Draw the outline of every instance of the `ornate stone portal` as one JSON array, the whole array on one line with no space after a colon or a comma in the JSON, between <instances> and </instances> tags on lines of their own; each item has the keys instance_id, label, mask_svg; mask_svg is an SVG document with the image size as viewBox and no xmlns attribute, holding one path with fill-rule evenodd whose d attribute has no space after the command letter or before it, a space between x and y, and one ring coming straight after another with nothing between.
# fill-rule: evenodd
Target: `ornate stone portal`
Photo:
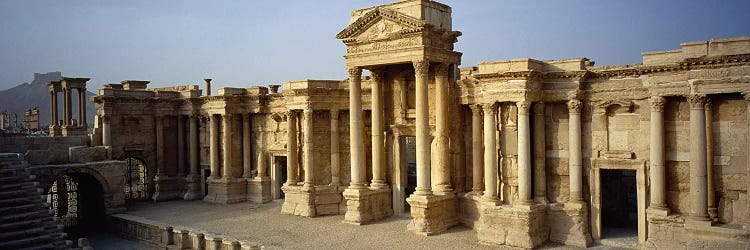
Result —
<instances>
[{"instance_id":1,"label":"ornate stone portal","mask_svg":"<svg viewBox=\"0 0 750 250\"><path fill-rule=\"evenodd\" d=\"M214 95L202 95L197 85L147 89L146 81L124 81L98 90L94 143L111 146L113 158L137 157L146 164L149 186L155 200L178 198L220 203L265 202L284 197L283 213L310 217L343 214L344 223L363 225L409 210L412 219L406 228L420 235L434 235L460 223L477 231L477 239L484 243L531 248L550 242L581 246L608 241L607 227L622 217L633 223L632 233L643 247L676 248L711 246L734 249L747 244L747 229L750 217L748 146L750 75L750 37L683 43L679 50L643 53L643 63L633 66L596 66L587 58L544 61L525 59L489 62L458 69L462 55L452 47L462 33L452 30L450 7L433 1L409 0L353 11L349 25L336 36L347 46L345 57L349 78L345 80L304 80L266 87L222 88ZM613 186L605 182L612 172L622 174L616 192L629 199L612 198ZM53 82L49 91L58 91Z\"/></svg>"}]
</instances>

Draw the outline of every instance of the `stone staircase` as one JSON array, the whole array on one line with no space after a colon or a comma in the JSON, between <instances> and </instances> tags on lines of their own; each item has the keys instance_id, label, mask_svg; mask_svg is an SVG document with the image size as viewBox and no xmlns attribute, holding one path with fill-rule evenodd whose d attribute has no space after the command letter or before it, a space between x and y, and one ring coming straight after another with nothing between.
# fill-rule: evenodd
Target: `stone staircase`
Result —
<instances>
[{"instance_id":1,"label":"stone staircase","mask_svg":"<svg viewBox=\"0 0 750 250\"><path fill-rule=\"evenodd\" d=\"M0 157L0 249L73 249L72 242L66 239L67 235L63 231L63 226L59 224L53 216L54 213L45 206L43 195L43 190L37 188L38 183L34 181L35 177L29 174L26 163L19 154L2 153Z\"/></svg>"}]
</instances>

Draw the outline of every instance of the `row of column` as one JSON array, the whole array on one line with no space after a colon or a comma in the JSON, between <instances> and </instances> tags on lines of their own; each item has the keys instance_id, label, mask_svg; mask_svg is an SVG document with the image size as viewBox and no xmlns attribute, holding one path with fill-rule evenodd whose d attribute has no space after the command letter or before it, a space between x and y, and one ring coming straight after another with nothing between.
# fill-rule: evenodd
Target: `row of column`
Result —
<instances>
[{"instance_id":1,"label":"row of column","mask_svg":"<svg viewBox=\"0 0 750 250\"><path fill-rule=\"evenodd\" d=\"M532 138L530 117L531 103L527 101L521 101L516 103L518 110L517 124L518 138L517 144L518 164L518 203L523 204L532 204L532 199L541 202L545 202L546 185L545 160L545 153L544 114L545 104L541 102L534 104L534 137ZM498 177L498 154L496 138L497 126L496 114L497 110L496 102L478 105L471 105L472 115L472 160L473 182L472 193L479 194L483 192L483 199L493 202L499 201L497 181ZM582 166L581 143L581 103L578 99L567 102L569 110L569 154L570 202L578 203L582 202ZM532 150L534 154L534 168L532 171Z\"/></svg>"},{"instance_id":2,"label":"row of column","mask_svg":"<svg viewBox=\"0 0 750 250\"><path fill-rule=\"evenodd\" d=\"M447 194L452 192L450 181L449 136L448 122L450 118L448 105L449 99L448 80L450 65L446 63L434 64L435 68L436 132L435 136L436 144L436 156L435 169L431 169L430 154L430 140L428 94L428 88L430 61L413 61L415 73L416 94L416 138L417 184L415 195L433 195L433 187L436 194ZM350 93L350 144L352 181L350 187L354 189L365 188L367 182L365 176L362 111L361 88L361 80L362 68L355 67L349 69ZM372 111L372 155L373 179L370 186L374 188L388 188L385 179L385 148L383 98L384 72L380 69L371 69L372 89L371 99Z\"/></svg>"},{"instance_id":3,"label":"row of column","mask_svg":"<svg viewBox=\"0 0 750 250\"><path fill-rule=\"evenodd\" d=\"M60 124L58 113L58 104L57 91L55 90L50 91L50 101L51 107L50 118L51 120L50 125L59 126L72 126L72 88L62 88L63 104L63 115L62 124ZM84 88L76 88L78 93L78 126L87 127L86 114L86 95L85 97L86 89Z\"/></svg>"},{"instance_id":4,"label":"row of column","mask_svg":"<svg viewBox=\"0 0 750 250\"><path fill-rule=\"evenodd\" d=\"M711 102L705 95L691 95L686 97L691 109L690 114L690 187L691 202L689 213L690 218L701 221L709 221L709 210L714 208L715 200L713 188L713 150ZM650 172L651 181L650 190L651 196L649 208L658 210L669 211L666 201L665 145L664 136L664 108L666 101L665 97L656 96L650 98L651 110Z\"/></svg>"},{"instance_id":5,"label":"row of column","mask_svg":"<svg viewBox=\"0 0 750 250\"><path fill-rule=\"evenodd\" d=\"M252 154L251 148L252 141L251 137L250 116L249 114L236 115L232 114L212 114L209 118L209 157L211 173L209 179L233 180L235 178L251 178ZM243 166L242 176L233 173L232 164L233 155L232 138L231 134L233 130L235 116L241 117L242 123L242 140L241 138ZM219 157L219 145L220 141L219 124L221 120L223 139L222 145L223 162L220 166ZM191 156L191 166L189 175L193 175L193 162L194 160L197 175L197 158L193 160ZM265 176L265 169L258 168L258 176ZM194 132L197 135L197 131L193 131L191 123L190 135L192 137ZM190 118L192 123L197 122L195 118ZM180 136L178 134L178 141Z\"/></svg>"}]
</instances>

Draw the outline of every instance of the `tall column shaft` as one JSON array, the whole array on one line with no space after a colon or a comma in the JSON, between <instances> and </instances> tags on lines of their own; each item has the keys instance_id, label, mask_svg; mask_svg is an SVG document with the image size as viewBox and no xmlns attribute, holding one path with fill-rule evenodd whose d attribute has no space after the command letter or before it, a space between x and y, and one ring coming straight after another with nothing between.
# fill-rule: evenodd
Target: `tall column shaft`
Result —
<instances>
[{"instance_id":1,"label":"tall column shaft","mask_svg":"<svg viewBox=\"0 0 750 250\"><path fill-rule=\"evenodd\" d=\"M51 124L59 126L62 124L59 124L59 116L58 112L59 106L58 101L57 92L53 91L52 94L52 103L53 107L51 111L53 119L51 123Z\"/></svg>"},{"instance_id":2,"label":"tall column shaft","mask_svg":"<svg viewBox=\"0 0 750 250\"><path fill-rule=\"evenodd\" d=\"M534 132L533 136L534 144L534 195L536 202L547 202L546 193L546 155L545 140L546 142L545 133L545 104L542 102L538 102L533 106L534 116Z\"/></svg>"},{"instance_id":3,"label":"tall column shaft","mask_svg":"<svg viewBox=\"0 0 750 250\"><path fill-rule=\"evenodd\" d=\"M183 115L178 115L177 118L177 160L178 158L177 165L177 176L184 176L185 168L185 147L184 132L185 134L184 125L184 120Z\"/></svg>"},{"instance_id":4,"label":"tall column shaft","mask_svg":"<svg viewBox=\"0 0 750 250\"><path fill-rule=\"evenodd\" d=\"M702 95L692 95L687 97L691 107L690 118L690 142L691 146L690 161L690 193L692 198L692 202L690 212L691 217L696 220L708 220L707 180L706 135L706 125L705 108L706 96Z\"/></svg>"},{"instance_id":5,"label":"tall column shaft","mask_svg":"<svg viewBox=\"0 0 750 250\"><path fill-rule=\"evenodd\" d=\"M339 109L331 109L330 112L330 122L331 130L330 134L331 140L331 185L338 186L340 185L340 177L339 146L339 133L338 129L339 123Z\"/></svg>"},{"instance_id":6,"label":"tall column shaft","mask_svg":"<svg viewBox=\"0 0 750 250\"><path fill-rule=\"evenodd\" d=\"M714 171L713 164L714 160L713 139L713 121L712 104L711 100L707 98L705 106L705 111L706 123L705 127L706 133L706 157L707 166L706 164L707 172L707 199L708 213L711 218L716 218L718 215L718 210L715 204L716 204L714 176Z\"/></svg>"},{"instance_id":7,"label":"tall column shaft","mask_svg":"<svg viewBox=\"0 0 750 250\"><path fill-rule=\"evenodd\" d=\"M417 185L415 195L432 195L431 186L430 137L428 95L428 83L429 61L414 61L413 65L415 69L416 89L415 87L416 101L416 155Z\"/></svg>"},{"instance_id":8,"label":"tall column shaft","mask_svg":"<svg viewBox=\"0 0 750 250\"><path fill-rule=\"evenodd\" d=\"M156 144L157 166L157 171L156 176L166 176L165 168L164 149L163 126L163 116L157 115L155 117L156 131L155 129L156 139Z\"/></svg>"},{"instance_id":9,"label":"tall column shaft","mask_svg":"<svg viewBox=\"0 0 750 250\"><path fill-rule=\"evenodd\" d=\"M55 99L55 93L54 91L50 91L50 126L54 126L55 124L56 119L55 116L55 104L56 106ZM1 124L0 124L1 127L3 125Z\"/></svg>"},{"instance_id":10,"label":"tall column shaft","mask_svg":"<svg viewBox=\"0 0 750 250\"><path fill-rule=\"evenodd\" d=\"M577 203L583 202L582 195L582 161L581 116L581 101L576 99L568 101L569 117L569 180L570 202Z\"/></svg>"},{"instance_id":11,"label":"tall column shaft","mask_svg":"<svg viewBox=\"0 0 750 250\"><path fill-rule=\"evenodd\" d=\"M219 156L219 134L220 136L219 127L219 115L213 114L209 116L210 129L210 149L210 177L217 180L220 176L219 169L220 169Z\"/></svg>"},{"instance_id":12,"label":"tall column shaft","mask_svg":"<svg viewBox=\"0 0 750 250\"><path fill-rule=\"evenodd\" d=\"M469 105L472 112L472 192L475 194L480 194L484 190L483 183L483 163L482 159L483 155L482 134L482 123L481 106L477 105Z\"/></svg>"},{"instance_id":13,"label":"tall column shaft","mask_svg":"<svg viewBox=\"0 0 750 250\"><path fill-rule=\"evenodd\" d=\"M435 142L437 154L434 170L433 183L435 192L441 194L452 193L450 178L451 164L450 154L449 123L450 116L449 107L450 98L448 77L449 73L450 65L446 63L441 63L436 65L435 80L436 123L436 133Z\"/></svg>"},{"instance_id":14,"label":"tall column shaft","mask_svg":"<svg viewBox=\"0 0 750 250\"><path fill-rule=\"evenodd\" d=\"M102 118L102 145L105 146L111 146L111 130L110 119L109 115L104 115L100 118Z\"/></svg>"},{"instance_id":15,"label":"tall column shaft","mask_svg":"<svg viewBox=\"0 0 750 250\"><path fill-rule=\"evenodd\" d=\"M73 114L72 107L72 89L66 89L66 93L65 91L66 96L67 114L66 120L68 125L73 125L72 120L73 116L71 115Z\"/></svg>"},{"instance_id":16,"label":"tall column shaft","mask_svg":"<svg viewBox=\"0 0 750 250\"><path fill-rule=\"evenodd\" d=\"M666 210L667 209L666 200L666 183L665 164L664 119L663 111L666 99L662 97L656 96L650 99L651 108L650 129L650 174L651 180L650 191L651 193L650 208Z\"/></svg>"},{"instance_id":17,"label":"tall column shaft","mask_svg":"<svg viewBox=\"0 0 750 250\"><path fill-rule=\"evenodd\" d=\"M191 115L189 118L189 148L190 168L189 175L194 177L198 175L199 161L198 149L199 145L198 138L198 132L197 121L196 117Z\"/></svg>"},{"instance_id":18,"label":"tall column shaft","mask_svg":"<svg viewBox=\"0 0 750 250\"><path fill-rule=\"evenodd\" d=\"M521 101L516 103L518 109L517 116L517 125L518 139L517 143L518 165L518 201L522 204L531 204L532 175L531 162L531 147L530 143L531 139L530 122L529 118L530 102L526 101Z\"/></svg>"},{"instance_id":19,"label":"tall column shaft","mask_svg":"<svg viewBox=\"0 0 750 250\"><path fill-rule=\"evenodd\" d=\"M79 91L79 124L83 127L87 127L86 114L86 89L84 88L80 88Z\"/></svg>"},{"instance_id":20,"label":"tall column shaft","mask_svg":"<svg viewBox=\"0 0 750 250\"><path fill-rule=\"evenodd\" d=\"M223 179L229 180L234 177L232 173L232 161L233 157L232 152L232 136L233 114L224 114L222 119L223 123L223 167L221 175Z\"/></svg>"},{"instance_id":21,"label":"tall column shaft","mask_svg":"<svg viewBox=\"0 0 750 250\"><path fill-rule=\"evenodd\" d=\"M362 68L348 68L350 91L349 95L350 125L350 152L351 180L350 187L355 189L360 188L364 188L366 183L365 178L364 153L363 134L364 127L362 119L361 81Z\"/></svg>"},{"instance_id":22,"label":"tall column shaft","mask_svg":"<svg viewBox=\"0 0 750 250\"><path fill-rule=\"evenodd\" d=\"M69 105L68 98L68 90L65 88L64 87L62 92L63 102L63 121L61 125L62 126L67 126L69 123L69 117L68 119L69 112L68 103Z\"/></svg>"},{"instance_id":23,"label":"tall column shaft","mask_svg":"<svg viewBox=\"0 0 750 250\"><path fill-rule=\"evenodd\" d=\"M251 131L250 120L251 114L242 114L242 149L243 157L242 155L243 163L243 171L242 178L251 178L252 164Z\"/></svg>"},{"instance_id":24,"label":"tall column shaft","mask_svg":"<svg viewBox=\"0 0 750 250\"><path fill-rule=\"evenodd\" d=\"M297 123L296 119L297 113L293 110L288 110L287 113L287 180L286 185L290 186L293 185L297 185L298 181L297 176L297 161L298 157L297 140Z\"/></svg>"},{"instance_id":25,"label":"tall column shaft","mask_svg":"<svg viewBox=\"0 0 750 250\"><path fill-rule=\"evenodd\" d=\"M399 108L400 108L400 110L398 118L399 123L406 123L406 121L408 110L408 90L407 79L402 76L398 78L398 83L400 91L399 94L399 99L401 104Z\"/></svg>"},{"instance_id":26,"label":"tall column shaft","mask_svg":"<svg viewBox=\"0 0 750 250\"><path fill-rule=\"evenodd\" d=\"M263 133L259 133L261 138L259 146L260 144L261 146L256 150L258 153L256 169L257 167L257 178L267 177L267 154L262 147L266 145L265 136Z\"/></svg>"},{"instance_id":27,"label":"tall column shaft","mask_svg":"<svg viewBox=\"0 0 750 250\"><path fill-rule=\"evenodd\" d=\"M314 185L314 177L313 173L314 169L313 155L313 111L309 102L307 108L303 111L304 121L303 125L304 149L304 186L311 189Z\"/></svg>"},{"instance_id":28,"label":"tall column shaft","mask_svg":"<svg viewBox=\"0 0 750 250\"><path fill-rule=\"evenodd\" d=\"M496 129L497 125L495 117L496 107L495 103L483 104L482 107L484 114L484 181L485 189L483 199L490 201L498 201L497 177L498 173L497 162L498 157L496 147Z\"/></svg>"},{"instance_id":29,"label":"tall column shaft","mask_svg":"<svg viewBox=\"0 0 750 250\"><path fill-rule=\"evenodd\" d=\"M372 120L371 130L372 142L372 164L373 178L371 186L375 188L383 188L387 187L385 180L385 150L384 131L383 88L384 72L380 70L371 70L372 87L371 94L371 100L372 112L371 116Z\"/></svg>"}]
</instances>

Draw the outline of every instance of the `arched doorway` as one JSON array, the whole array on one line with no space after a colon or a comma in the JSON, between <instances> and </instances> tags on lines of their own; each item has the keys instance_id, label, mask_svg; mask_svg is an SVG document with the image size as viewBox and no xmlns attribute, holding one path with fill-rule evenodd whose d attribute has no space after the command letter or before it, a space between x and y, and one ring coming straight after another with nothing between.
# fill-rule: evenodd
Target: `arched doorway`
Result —
<instances>
[{"instance_id":1,"label":"arched doorway","mask_svg":"<svg viewBox=\"0 0 750 250\"><path fill-rule=\"evenodd\" d=\"M127 201L131 201L148 200L151 196L148 187L147 176L148 178L148 170L145 164L141 161L135 158L130 157L125 160L127 164L127 170L125 178L126 178L124 188L125 198Z\"/></svg>"},{"instance_id":2,"label":"arched doorway","mask_svg":"<svg viewBox=\"0 0 750 250\"><path fill-rule=\"evenodd\" d=\"M103 187L96 178L88 174L82 173L70 173L63 175L57 176L47 192L46 200L54 214L59 220L64 227L66 232L72 238L85 237L86 232L100 229L105 226L106 211L105 208Z\"/></svg>"}]
</instances>

